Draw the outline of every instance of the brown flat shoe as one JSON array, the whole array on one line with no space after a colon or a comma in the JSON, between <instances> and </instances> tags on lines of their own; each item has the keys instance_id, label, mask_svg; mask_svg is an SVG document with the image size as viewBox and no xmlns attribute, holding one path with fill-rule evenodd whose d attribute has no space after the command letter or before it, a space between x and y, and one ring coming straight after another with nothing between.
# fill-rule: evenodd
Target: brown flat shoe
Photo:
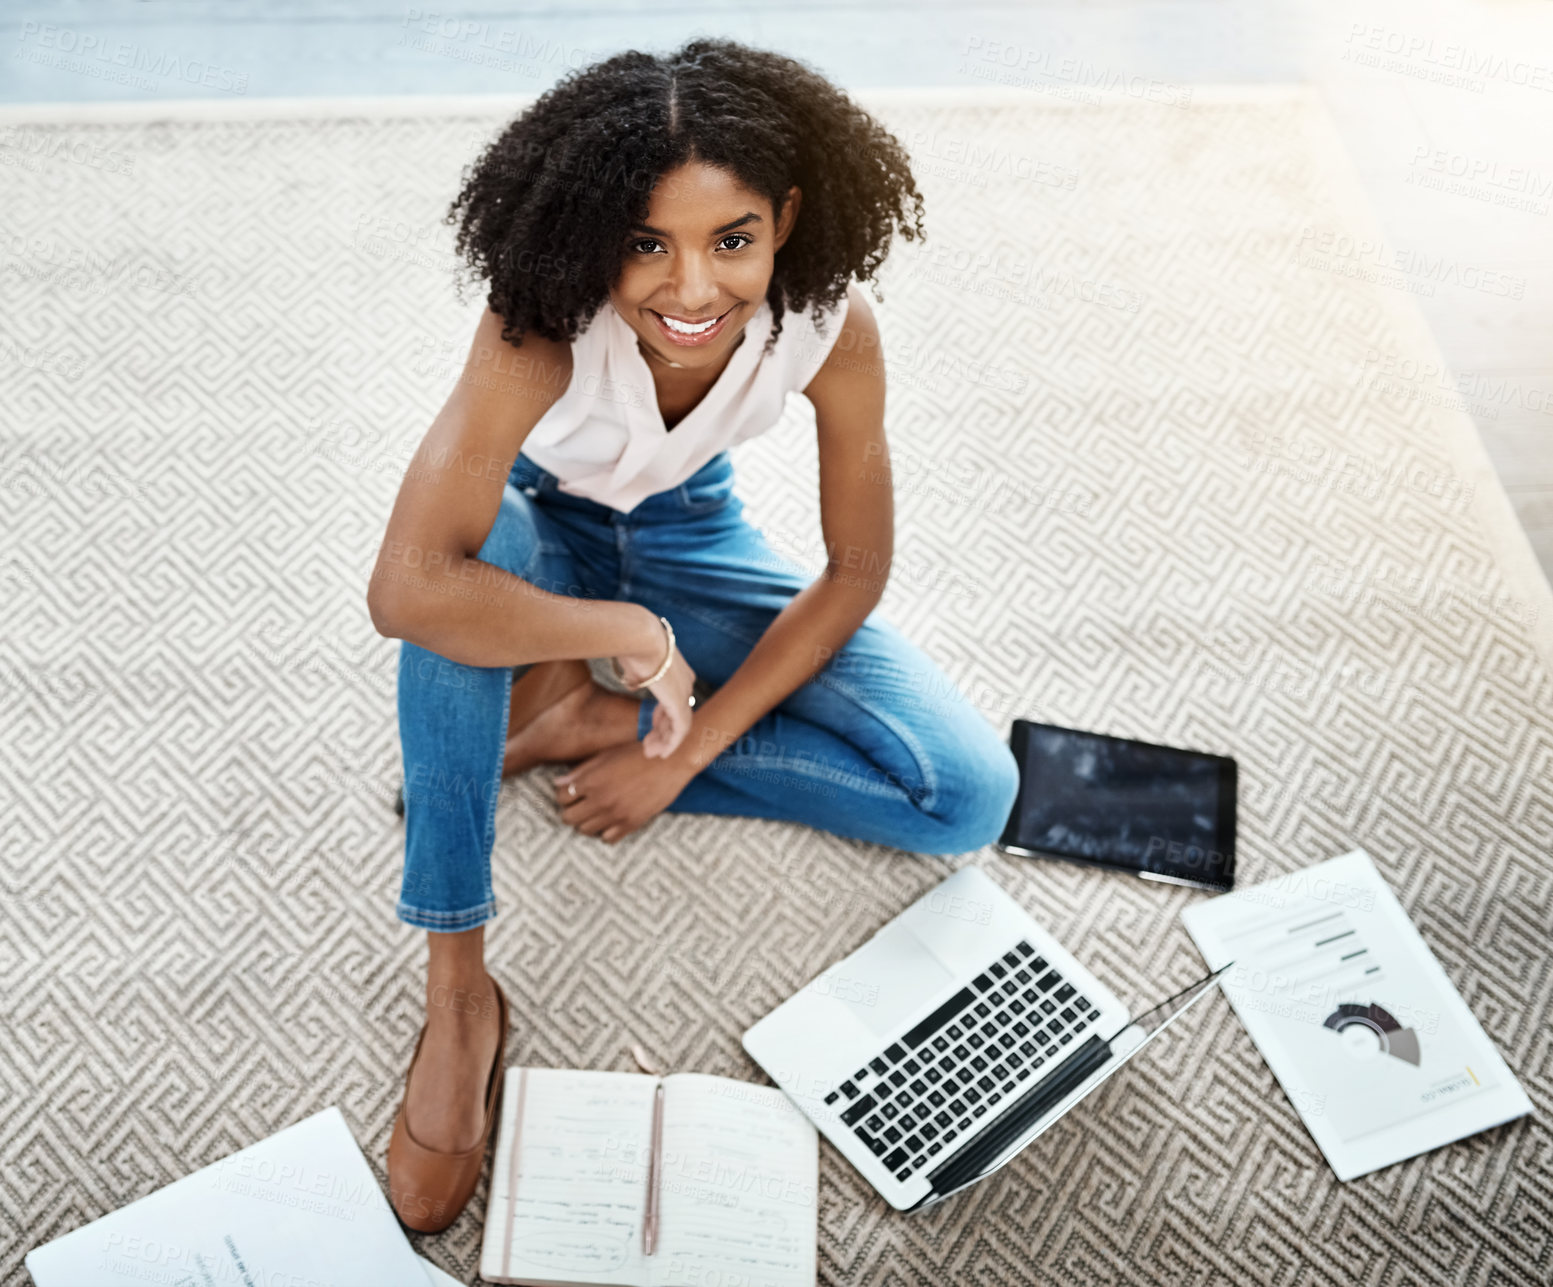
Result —
<instances>
[{"instance_id":1,"label":"brown flat shoe","mask_svg":"<svg viewBox=\"0 0 1553 1287\"><path fill-rule=\"evenodd\" d=\"M414 1231L428 1233L442 1232L458 1218L478 1184L490 1138L498 1118L504 1069L504 1056L509 1024L509 1007L504 993L493 977L500 1018L500 1036L487 1082L484 1124L479 1141L467 1151L451 1153L428 1148L413 1137L406 1123L405 1106L410 1080L424 1040L425 1025L420 1032L405 1082L405 1091L393 1127L387 1155L390 1202L402 1224Z\"/></svg>"}]
</instances>

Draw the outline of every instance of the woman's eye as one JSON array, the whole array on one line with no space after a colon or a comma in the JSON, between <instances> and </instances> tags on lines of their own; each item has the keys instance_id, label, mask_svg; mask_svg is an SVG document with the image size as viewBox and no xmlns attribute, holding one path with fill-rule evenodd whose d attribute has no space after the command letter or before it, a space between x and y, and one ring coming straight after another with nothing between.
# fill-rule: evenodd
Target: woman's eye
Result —
<instances>
[{"instance_id":1,"label":"woman's eye","mask_svg":"<svg viewBox=\"0 0 1553 1287\"><path fill-rule=\"evenodd\" d=\"M731 233L720 239L718 245L727 249L735 250L742 249L745 245L753 242L753 238L743 233ZM645 251L641 250L642 246L658 247L662 244L655 238L642 238L631 243L631 248L634 253L643 254L657 253L653 250ZM726 244L730 242L737 243L730 247Z\"/></svg>"}]
</instances>

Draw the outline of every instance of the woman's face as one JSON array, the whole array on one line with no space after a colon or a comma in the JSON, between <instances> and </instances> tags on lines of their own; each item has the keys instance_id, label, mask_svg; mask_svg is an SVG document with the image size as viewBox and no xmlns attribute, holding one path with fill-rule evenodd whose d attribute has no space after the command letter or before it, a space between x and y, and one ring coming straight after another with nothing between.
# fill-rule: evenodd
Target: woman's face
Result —
<instances>
[{"instance_id":1,"label":"woman's face","mask_svg":"<svg viewBox=\"0 0 1553 1287\"><path fill-rule=\"evenodd\" d=\"M652 192L645 222L629 230L621 273L609 295L615 308L636 332L643 346L664 360L690 369L720 369L765 297L773 273L775 253L787 239L795 222L800 196L797 186L790 189L781 221L776 223L769 201L745 187L728 171L693 161L665 174Z\"/></svg>"}]
</instances>

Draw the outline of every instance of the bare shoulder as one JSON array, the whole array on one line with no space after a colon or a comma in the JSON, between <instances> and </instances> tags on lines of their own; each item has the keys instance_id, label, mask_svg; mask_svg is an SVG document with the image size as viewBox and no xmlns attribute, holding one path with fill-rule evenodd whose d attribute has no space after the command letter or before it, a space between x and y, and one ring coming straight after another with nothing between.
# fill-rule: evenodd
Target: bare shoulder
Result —
<instances>
[{"instance_id":1,"label":"bare shoulder","mask_svg":"<svg viewBox=\"0 0 1553 1287\"><path fill-rule=\"evenodd\" d=\"M551 340L531 329L516 343L502 338L503 318L487 306L480 317L455 395L465 399L469 407L506 424L522 424L525 433L569 387L573 367L572 345L568 342Z\"/></svg>"},{"instance_id":2,"label":"bare shoulder","mask_svg":"<svg viewBox=\"0 0 1553 1287\"><path fill-rule=\"evenodd\" d=\"M842 327L824 363L803 392L819 409L839 401L850 401L882 394L885 386L885 372L879 332L873 309L864 290L855 282L850 282L847 291L848 307Z\"/></svg>"}]
</instances>

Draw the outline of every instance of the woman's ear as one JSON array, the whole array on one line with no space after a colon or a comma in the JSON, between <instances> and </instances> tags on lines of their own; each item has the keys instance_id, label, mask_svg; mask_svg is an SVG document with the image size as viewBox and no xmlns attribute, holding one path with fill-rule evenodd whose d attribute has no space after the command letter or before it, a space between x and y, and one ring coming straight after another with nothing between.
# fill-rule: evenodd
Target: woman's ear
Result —
<instances>
[{"instance_id":1,"label":"woman's ear","mask_svg":"<svg viewBox=\"0 0 1553 1287\"><path fill-rule=\"evenodd\" d=\"M788 238L795 224L802 198L801 189L794 184L787 192L781 215L778 219L773 248L779 250Z\"/></svg>"}]
</instances>

